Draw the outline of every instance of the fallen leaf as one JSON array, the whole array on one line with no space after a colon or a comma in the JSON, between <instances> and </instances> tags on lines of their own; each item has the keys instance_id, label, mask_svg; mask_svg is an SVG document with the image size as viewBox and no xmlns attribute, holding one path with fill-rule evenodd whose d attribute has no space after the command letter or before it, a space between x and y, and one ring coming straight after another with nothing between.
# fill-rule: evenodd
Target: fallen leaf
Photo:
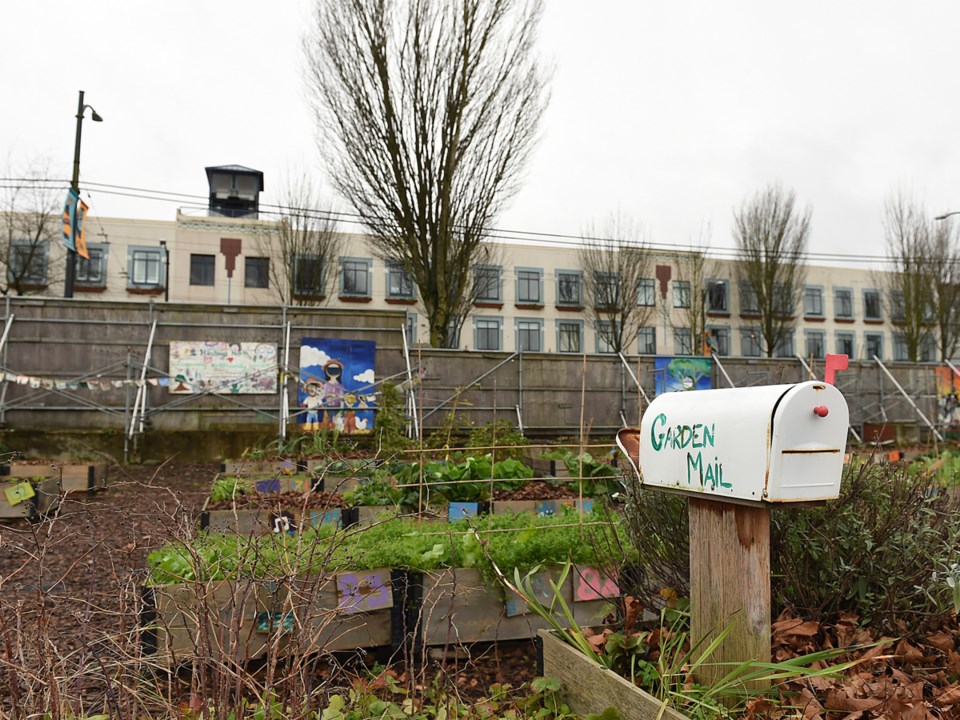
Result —
<instances>
[{"instance_id":1,"label":"fallen leaf","mask_svg":"<svg viewBox=\"0 0 960 720\"><path fill-rule=\"evenodd\" d=\"M938 631L937 633L927 636L926 641L932 646L944 652L948 652L954 649L955 641L954 636L943 631Z\"/></svg>"}]
</instances>

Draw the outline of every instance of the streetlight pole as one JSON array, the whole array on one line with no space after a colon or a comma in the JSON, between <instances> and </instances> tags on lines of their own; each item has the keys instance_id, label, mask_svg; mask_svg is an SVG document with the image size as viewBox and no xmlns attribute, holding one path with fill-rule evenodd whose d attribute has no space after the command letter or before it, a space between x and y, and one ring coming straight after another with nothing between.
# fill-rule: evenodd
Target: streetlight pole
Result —
<instances>
[{"instance_id":1,"label":"streetlight pole","mask_svg":"<svg viewBox=\"0 0 960 720\"><path fill-rule=\"evenodd\" d=\"M76 119L75 144L71 188L75 195L79 196L79 178L82 125L84 114L88 107L91 111L91 119L95 122L102 122L103 118L97 113L93 107L84 104L84 91L79 91L78 109ZM76 270L76 247L67 250L67 259L64 292L64 298L72 298L73 294Z\"/></svg>"}]
</instances>

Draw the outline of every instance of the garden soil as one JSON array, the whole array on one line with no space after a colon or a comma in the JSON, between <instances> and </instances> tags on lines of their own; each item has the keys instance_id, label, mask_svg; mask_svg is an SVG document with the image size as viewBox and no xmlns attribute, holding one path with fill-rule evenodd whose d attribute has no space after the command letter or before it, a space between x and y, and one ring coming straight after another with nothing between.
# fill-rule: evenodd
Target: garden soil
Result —
<instances>
[{"instance_id":1,"label":"garden soil","mask_svg":"<svg viewBox=\"0 0 960 720\"><path fill-rule=\"evenodd\" d=\"M91 494L69 494L55 518L31 524L24 520L0 521L0 719L10 713L11 674L4 667L11 656L20 666L40 675L46 666L59 677L77 675L70 689L89 707L103 706L108 685L96 669L98 653L116 653L116 637L123 635L134 639L140 589L147 578L146 559L150 551L189 531L203 506L219 464L166 464L158 466L110 467L108 489ZM535 676L536 656L532 643L513 643L473 648L469 657L431 658L429 672L440 673L453 690L467 697L480 697L492 683L509 681L514 686Z\"/></svg>"}]
</instances>

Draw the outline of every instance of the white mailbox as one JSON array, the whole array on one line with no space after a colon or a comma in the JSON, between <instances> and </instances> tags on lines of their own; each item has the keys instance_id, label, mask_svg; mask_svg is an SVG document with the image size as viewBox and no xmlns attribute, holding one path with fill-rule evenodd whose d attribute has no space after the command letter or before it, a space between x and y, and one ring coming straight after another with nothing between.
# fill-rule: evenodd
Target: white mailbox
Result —
<instances>
[{"instance_id":1,"label":"white mailbox","mask_svg":"<svg viewBox=\"0 0 960 720\"><path fill-rule=\"evenodd\" d=\"M640 430L623 429L618 435L618 443L640 472L645 486L705 495L732 502L766 503L813 502L838 497L849 421L847 402L834 386L821 382L806 382L798 384L666 393L657 397L644 412Z\"/></svg>"}]
</instances>

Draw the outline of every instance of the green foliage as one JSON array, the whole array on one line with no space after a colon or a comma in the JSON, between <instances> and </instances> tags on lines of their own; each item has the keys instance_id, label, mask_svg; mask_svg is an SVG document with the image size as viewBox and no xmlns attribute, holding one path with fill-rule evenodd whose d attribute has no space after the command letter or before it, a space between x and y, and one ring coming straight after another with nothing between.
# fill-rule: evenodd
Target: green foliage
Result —
<instances>
[{"instance_id":1,"label":"green foliage","mask_svg":"<svg viewBox=\"0 0 960 720\"><path fill-rule=\"evenodd\" d=\"M772 597L775 608L793 607L800 616L831 620L846 612L856 614L862 622L880 630L901 634L904 622L914 634L939 626L953 608L952 590L944 579L944 571L957 559L955 548L960 537L960 526L951 520L957 511L957 501L930 476L893 466L871 464L851 465L844 471L839 498L817 507L784 507L771 510L771 537ZM658 491L643 490L637 482L630 482L625 513L647 571L641 583L646 598L669 586L682 596L688 594L689 552L686 498Z\"/></svg>"},{"instance_id":2,"label":"green foliage","mask_svg":"<svg viewBox=\"0 0 960 720\"><path fill-rule=\"evenodd\" d=\"M158 585L245 577L268 578L323 571L362 570L386 567L425 571L449 567L475 568L492 578L491 558L499 567L528 569L540 564L572 562L600 567L614 567L624 560L624 548L630 544L616 518L600 513L585 514L582 528L577 525L578 516L572 509L557 516L539 517L532 514L500 515L472 518L449 524L422 523L409 519L397 519L360 529L336 530L327 525L295 535L277 534L245 538L233 534L205 533L192 542L168 544L148 554L152 583Z\"/></svg>"},{"instance_id":3,"label":"green foliage","mask_svg":"<svg viewBox=\"0 0 960 720\"><path fill-rule=\"evenodd\" d=\"M511 458L522 462L525 453L524 448L528 443L521 431L513 426L508 420L500 419L471 429L466 443L468 448L481 448L485 449L496 447L496 458Z\"/></svg>"},{"instance_id":4,"label":"green foliage","mask_svg":"<svg viewBox=\"0 0 960 720\"><path fill-rule=\"evenodd\" d=\"M233 476L219 476L213 481L209 498L211 502L218 502L232 499L239 495L245 495L254 492L250 479Z\"/></svg>"},{"instance_id":5,"label":"green foliage","mask_svg":"<svg viewBox=\"0 0 960 720\"><path fill-rule=\"evenodd\" d=\"M399 485L413 485L422 482L427 485L431 501L444 500L448 502L489 500L494 490L515 490L523 486L523 481L533 476L533 470L519 460L508 458L494 463L492 454L480 456L470 456L460 463L433 461L424 464L410 463L394 469Z\"/></svg>"},{"instance_id":6,"label":"green foliage","mask_svg":"<svg viewBox=\"0 0 960 720\"><path fill-rule=\"evenodd\" d=\"M415 490L411 488L398 488L388 479L384 477L375 477L360 483L355 489L344 494L344 500L350 506L399 506L405 504L416 505L417 499Z\"/></svg>"},{"instance_id":7,"label":"green foliage","mask_svg":"<svg viewBox=\"0 0 960 720\"><path fill-rule=\"evenodd\" d=\"M599 497L611 494L621 489L621 473L615 466L599 458L595 457L590 452L576 453L568 448L564 447L545 452L541 455L542 459L563 462L570 478L581 479L584 494L593 497Z\"/></svg>"},{"instance_id":8,"label":"green foliage","mask_svg":"<svg viewBox=\"0 0 960 720\"><path fill-rule=\"evenodd\" d=\"M939 455L918 458L908 467L911 474L929 477L937 482L941 487L950 488L960 485L960 450L943 450Z\"/></svg>"},{"instance_id":9,"label":"green foliage","mask_svg":"<svg viewBox=\"0 0 960 720\"><path fill-rule=\"evenodd\" d=\"M413 441L406 437L407 420L404 414L404 405L402 396L397 386L389 381L384 381L380 387L380 399L375 419L375 425L380 451L389 456L395 455L413 446Z\"/></svg>"}]
</instances>

